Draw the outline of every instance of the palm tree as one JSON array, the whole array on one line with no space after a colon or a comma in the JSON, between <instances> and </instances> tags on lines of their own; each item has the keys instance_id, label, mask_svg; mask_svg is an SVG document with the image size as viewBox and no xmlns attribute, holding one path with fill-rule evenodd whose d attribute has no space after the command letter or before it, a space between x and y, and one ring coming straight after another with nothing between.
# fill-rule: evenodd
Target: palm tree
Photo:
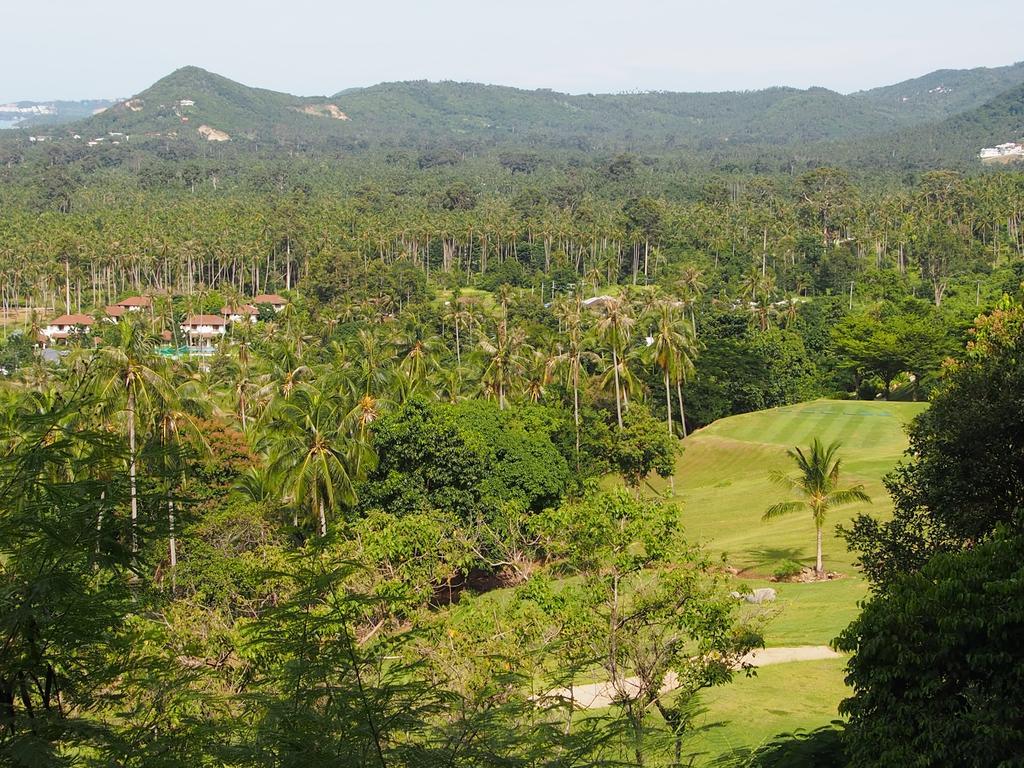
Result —
<instances>
[{"instance_id":1,"label":"palm tree","mask_svg":"<svg viewBox=\"0 0 1024 768\"><path fill-rule=\"evenodd\" d=\"M155 361L151 357L156 340L141 323L127 320L119 324L120 337L116 345L102 347L98 352L100 371L98 382L99 396L108 409L118 406L123 398L129 444L129 479L132 551L138 551L137 530L138 508L137 473L137 419L139 406L150 406L154 394L167 395L167 383L163 372L152 366Z\"/></svg>"},{"instance_id":2,"label":"palm tree","mask_svg":"<svg viewBox=\"0 0 1024 768\"><path fill-rule=\"evenodd\" d=\"M839 488L841 460L837 455L840 443L835 441L826 447L815 437L807 454L799 446L786 452L796 463L798 470L797 476L790 476L779 470L771 472L771 479L791 491L801 495L803 499L778 502L765 512L762 519L767 521L786 514L807 510L811 512L816 530L816 577L821 578L824 574L822 560L822 531L826 515L830 510L855 502L871 502L862 485Z\"/></svg>"},{"instance_id":3,"label":"palm tree","mask_svg":"<svg viewBox=\"0 0 1024 768\"><path fill-rule=\"evenodd\" d=\"M650 352L654 363L662 371L666 406L668 434L672 436L672 395L670 382L674 375L678 382L682 377L687 362L692 366L694 344L692 326L684 319L677 317L673 303L669 301L660 301L656 309L656 328L650 348Z\"/></svg>"},{"instance_id":4,"label":"palm tree","mask_svg":"<svg viewBox=\"0 0 1024 768\"><path fill-rule=\"evenodd\" d=\"M186 482L185 469L180 448L186 433L190 442L198 446L203 454L210 455L210 447L202 431L196 422L196 418L203 415L207 408L204 392L197 379L189 377L176 387L170 382L154 408L154 418L160 443L162 447L161 460L168 485L167 498L167 510L169 545L169 557L172 593L176 591L176 574L177 558L176 519L173 489L175 478L179 478L182 484Z\"/></svg>"},{"instance_id":5,"label":"palm tree","mask_svg":"<svg viewBox=\"0 0 1024 768\"><path fill-rule=\"evenodd\" d=\"M267 439L271 442L270 471L279 479L284 494L298 507L307 506L318 523L320 536L327 536L327 515L343 505L353 505L356 500L355 484L357 468L367 466L372 462L366 444L354 439L342 429L346 411L337 397L307 385L300 385L288 400L282 402L267 428Z\"/></svg>"},{"instance_id":6,"label":"palm tree","mask_svg":"<svg viewBox=\"0 0 1024 768\"><path fill-rule=\"evenodd\" d=\"M629 314L626 306L620 299L614 298L605 303L603 316L597 321L596 330L599 337L612 354L612 367L615 391L615 399L618 428L623 429L620 377L620 358L630 337L632 327L635 321Z\"/></svg>"},{"instance_id":7,"label":"palm tree","mask_svg":"<svg viewBox=\"0 0 1024 768\"><path fill-rule=\"evenodd\" d=\"M586 375L586 370L583 364L584 357L595 359L596 355L586 352L584 348L582 301L577 297L574 302L564 305L559 315L559 321L565 337L565 343L555 361L555 366L565 366L567 384L573 391L573 413L575 426L577 469L579 468L579 458L581 439L580 395L581 377Z\"/></svg>"}]
</instances>

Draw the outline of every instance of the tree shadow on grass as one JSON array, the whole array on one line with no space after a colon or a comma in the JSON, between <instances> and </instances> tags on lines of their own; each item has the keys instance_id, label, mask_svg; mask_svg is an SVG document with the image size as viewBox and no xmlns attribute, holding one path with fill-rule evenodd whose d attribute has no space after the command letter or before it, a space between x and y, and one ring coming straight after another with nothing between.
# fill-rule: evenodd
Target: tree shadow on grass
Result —
<instances>
[{"instance_id":1,"label":"tree shadow on grass","mask_svg":"<svg viewBox=\"0 0 1024 768\"><path fill-rule=\"evenodd\" d=\"M782 548L764 547L750 550L746 554L745 560L748 564L743 572L752 571L762 572L766 569L786 561L800 562L806 555L805 549L792 547Z\"/></svg>"},{"instance_id":2,"label":"tree shadow on grass","mask_svg":"<svg viewBox=\"0 0 1024 768\"><path fill-rule=\"evenodd\" d=\"M808 732L800 730L778 735L767 743L753 749L747 748L733 750L718 757L709 764L715 768L842 768L847 765L842 742L842 723L835 720L832 724Z\"/></svg>"}]
</instances>

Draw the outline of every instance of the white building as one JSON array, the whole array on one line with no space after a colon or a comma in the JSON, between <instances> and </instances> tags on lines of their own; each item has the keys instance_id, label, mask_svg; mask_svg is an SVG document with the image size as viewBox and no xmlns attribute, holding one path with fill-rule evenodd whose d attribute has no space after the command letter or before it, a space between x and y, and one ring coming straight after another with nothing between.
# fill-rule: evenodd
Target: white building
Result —
<instances>
[{"instance_id":1,"label":"white building","mask_svg":"<svg viewBox=\"0 0 1024 768\"><path fill-rule=\"evenodd\" d=\"M83 314L66 314L58 317L48 323L41 331L47 342L61 341L70 338L90 333L94 321L91 316Z\"/></svg>"},{"instance_id":2,"label":"white building","mask_svg":"<svg viewBox=\"0 0 1024 768\"><path fill-rule=\"evenodd\" d=\"M219 315L203 314L187 316L181 326L182 333L188 338L190 347L211 348L219 339L223 338L226 333L227 320Z\"/></svg>"},{"instance_id":3,"label":"white building","mask_svg":"<svg viewBox=\"0 0 1024 768\"><path fill-rule=\"evenodd\" d=\"M992 158L1024 156L1024 143L1010 142L1005 142L994 147L984 148L980 151L979 156L982 159L988 159Z\"/></svg>"},{"instance_id":4,"label":"white building","mask_svg":"<svg viewBox=\"0 0 1024 768\"><path fill-rule=\"evenodd\" d=\"M278 294L260 294L253 298L252 303L257 306L264 305L268 305L272 307L276 313L283 310L287 303L287 300Z\"/></svg>"},{"instance_id":5,"label":"white building","mask_svg":"<svg viewBox=\"0 0 1024 768\"><path fill-rule=\"evenodd\" d=\"M221 315L225 317L230 322L240 322L244 320L254 323L258 320L259 311L257 307L251 304L244 304L236 306L228 305L221 308Z\"/></svg>"}]
</instances>

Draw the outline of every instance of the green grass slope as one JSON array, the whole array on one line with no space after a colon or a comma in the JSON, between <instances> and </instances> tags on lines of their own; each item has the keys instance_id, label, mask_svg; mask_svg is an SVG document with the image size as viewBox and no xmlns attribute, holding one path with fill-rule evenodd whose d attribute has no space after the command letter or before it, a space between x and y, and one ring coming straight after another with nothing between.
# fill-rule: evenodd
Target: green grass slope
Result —
<instances>
[{"instance_id":1,"label":"green grass slope","mask_svg":"<svg viewBox=\"0 0 1024 768\"><path fill-rule=\"evenodd\" d=\"M881 479L900 459L907 446L904 425L927 406L921 403L820 400L723 419L689 436L677 464L675 498L683 504L684 523L690 538L703 541L712 551L725 554L728 563L739 570L736 583L776 588L780 599L769 608L774 615L767 629L767 646L827 645L856 615L868 589L834 527L862 511L883 517L891 513L891 503ZM846 693L842 659L781 664L758 670L757 675L708 692L703 700L709 711L702 719L707 727L690 746L704 752L707 760L735 749L752 748L779 733L822 726L838 717L837 706ZM843 578L815 583L773 583L766 578L786 559L812 566L814 555L814 529L809 514L798 514L767 523L760 521L765 508L788 496L767 477L771 469L791 469L787 448L808 445L813 438L842 442L843 483L863 483L874 503L838 509L826 524L824 551L826 568L842 573Z\"/></svg>"}]
</instances>

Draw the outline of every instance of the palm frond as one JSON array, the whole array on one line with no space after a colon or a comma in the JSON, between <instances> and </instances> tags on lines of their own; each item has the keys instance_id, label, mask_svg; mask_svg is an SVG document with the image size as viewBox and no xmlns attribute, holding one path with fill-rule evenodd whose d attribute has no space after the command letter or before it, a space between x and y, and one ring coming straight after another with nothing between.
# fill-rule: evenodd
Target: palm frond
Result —
<instances>
[{"instance_id":1,"label":"palm frond","mask_svg":"<svg viewBox=\"0 0 1024 768\"><path fill-rule=\"evenodd\" d=\"M789 514L805 510L808 506L804 501L786 501L778 503L768 508L762 517L762 521L767 521Z\"/></svg>"}]
</instances>

